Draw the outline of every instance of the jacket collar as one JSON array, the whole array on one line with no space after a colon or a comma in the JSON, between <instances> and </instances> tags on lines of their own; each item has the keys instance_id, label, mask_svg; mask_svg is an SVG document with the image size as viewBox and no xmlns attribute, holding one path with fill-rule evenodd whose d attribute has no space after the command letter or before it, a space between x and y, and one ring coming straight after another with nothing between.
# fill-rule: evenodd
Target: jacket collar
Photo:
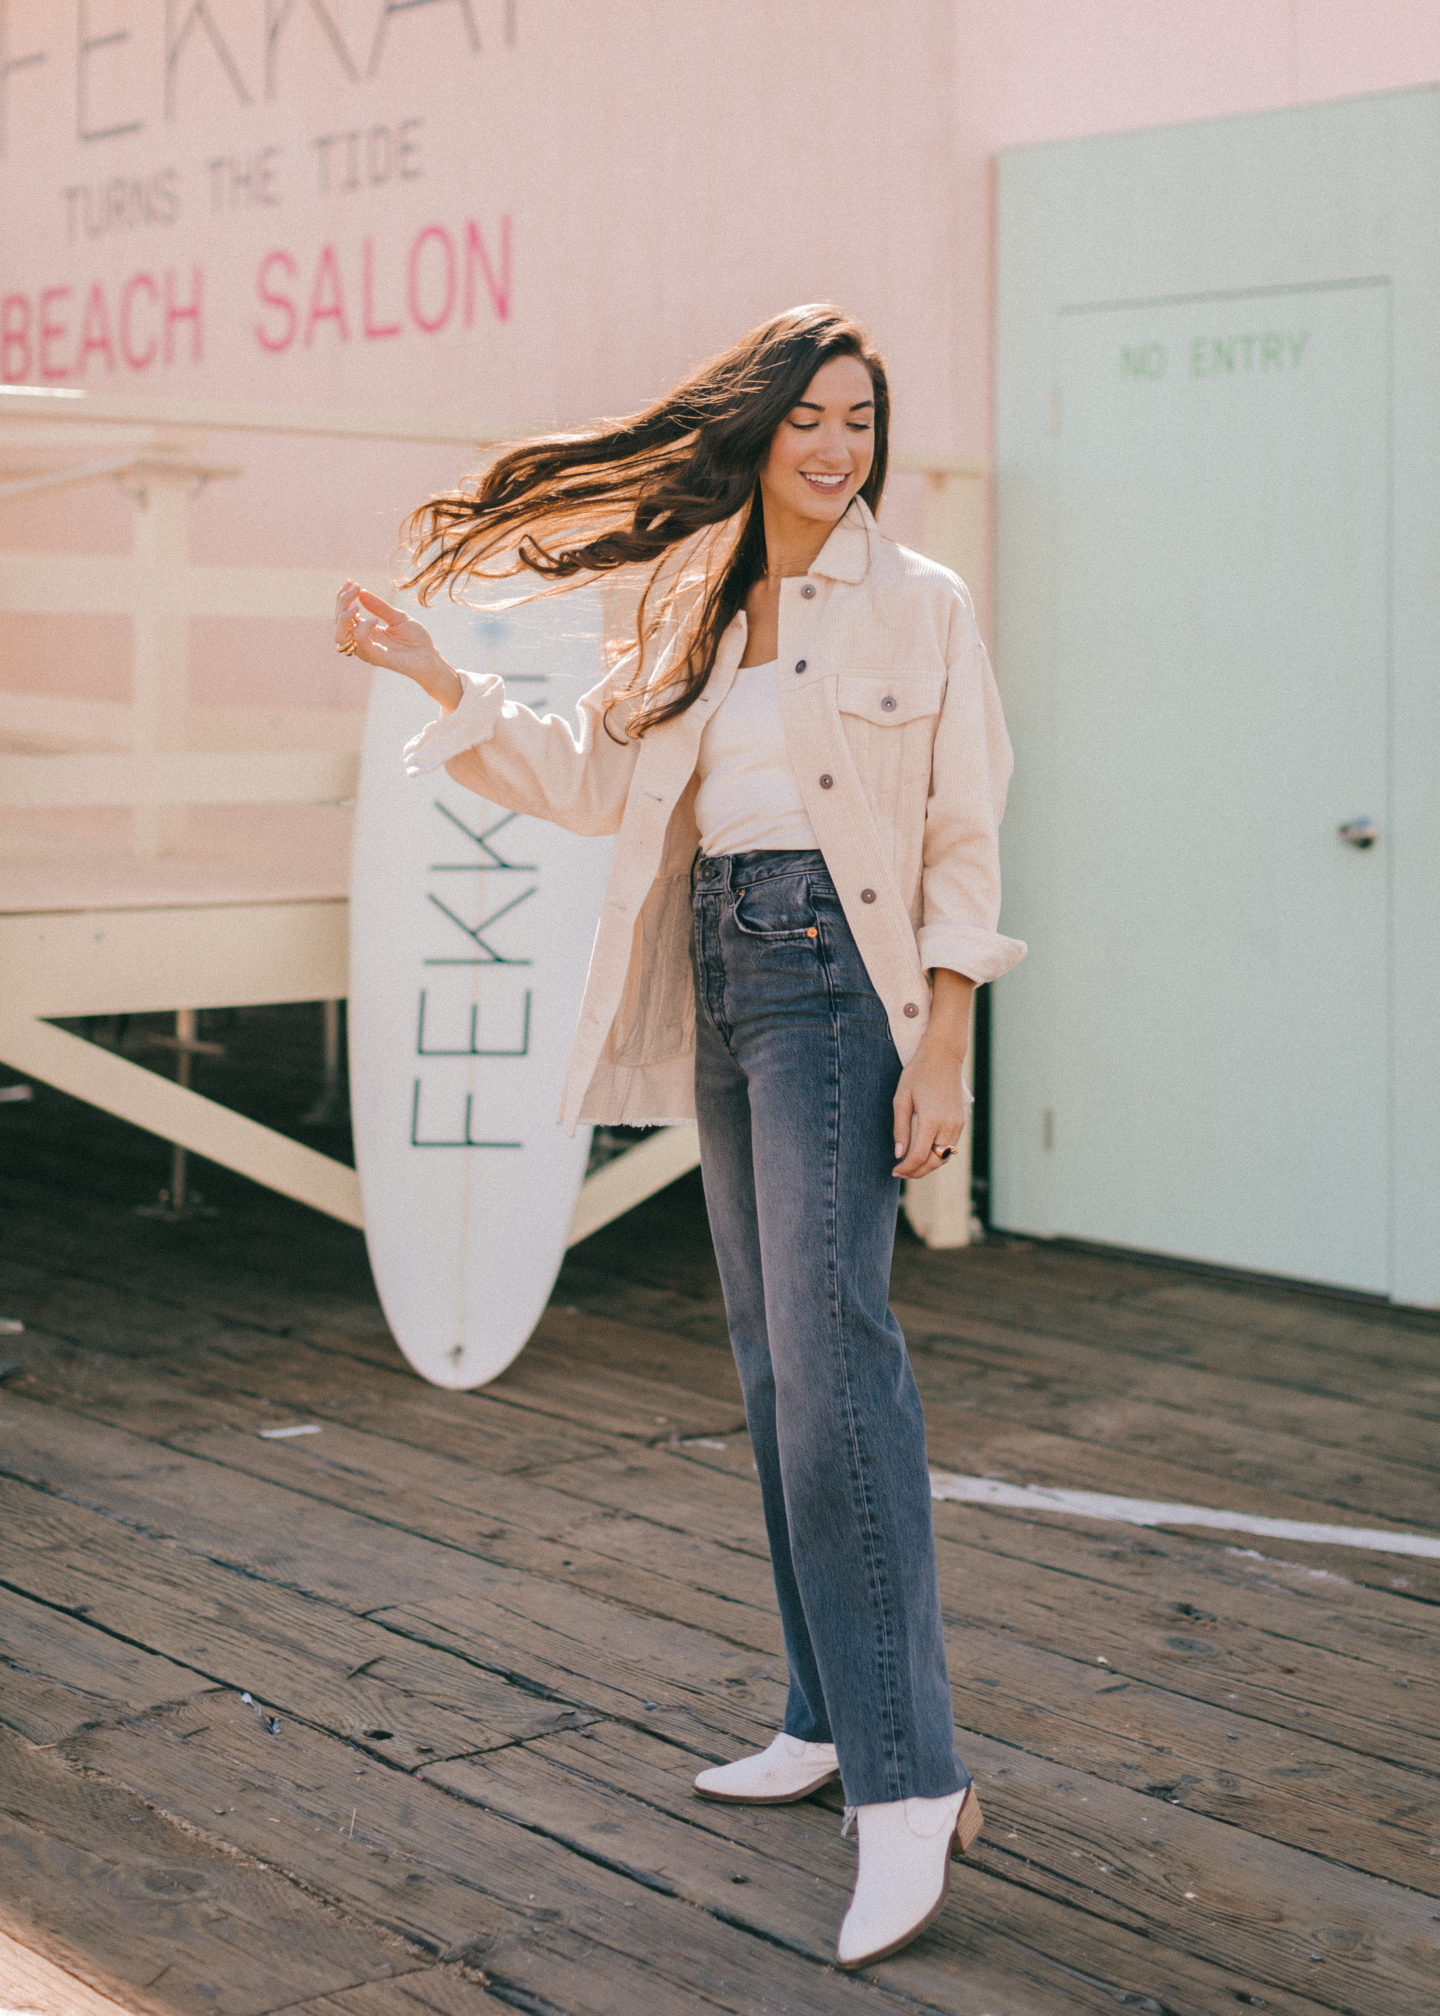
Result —
<instances>
[{"instance_id":1,"label":"jacket collar","mask_svg":"<svg viewBox=\"0 0 1440 2016\"><path fill-rule=\"evenodd\" d=\"M862 498L857 495L836 525L810 569L812 574L853 584L864 579L870 563L871 539L877 530L873 516Z\"/></svg>"}]
</instances>

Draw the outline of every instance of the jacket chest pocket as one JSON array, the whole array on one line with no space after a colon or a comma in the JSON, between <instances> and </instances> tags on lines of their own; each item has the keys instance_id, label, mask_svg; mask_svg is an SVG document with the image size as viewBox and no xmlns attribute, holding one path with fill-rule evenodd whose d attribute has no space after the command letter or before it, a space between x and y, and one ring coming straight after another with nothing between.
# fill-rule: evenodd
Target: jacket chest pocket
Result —
<instances>
[{"instance_id":1,"label":"jacket chest pocket","mask_svg":"<svg viewBox=\"0 0 1440 2016\"><path fill-rule=\"evenodd\" d=\"M875 673L859 672L839 675L835 693L844 731L871 803L894 805L898 797L919 785L928 786L932 744L944 693L945 674L939 669L932 672Z\"/></svg>"}]
</instances>

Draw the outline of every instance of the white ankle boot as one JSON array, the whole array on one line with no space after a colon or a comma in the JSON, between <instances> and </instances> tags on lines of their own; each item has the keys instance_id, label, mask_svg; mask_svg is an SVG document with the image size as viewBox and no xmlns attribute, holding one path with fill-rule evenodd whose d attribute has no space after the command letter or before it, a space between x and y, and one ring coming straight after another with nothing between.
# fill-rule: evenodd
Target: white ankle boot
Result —
<instances>
[{"instance_id":1,"label":"white ankle boot","mask_svg":"<svg viewBox=\"0 0 1440 2016\"><path fill-rule=\"evenodd\" d=\"M838 1776L837 1752L832 1744L807 1742L781 1732L763 1752L700 1772L693 1783L701 1797L723 1802L769 1804L791 1803L805 1798Z\"/></svg>"},{"instance_id":2,"label":"white ankle boot","mask_svg":"<svg viewBox=\"0 0 1440 2016\"><path fill-rule=\"evenodd\" d=\"M946 1901L952 1853L967 1851L982 1828L982 1814L973 1787L939 1798L914 1798L857 1807L859 1866L854 1894L836 1944L840 1967L851 1969L883 1959L913 1939L933 1921Z\"/></svg>"}]
</instances>

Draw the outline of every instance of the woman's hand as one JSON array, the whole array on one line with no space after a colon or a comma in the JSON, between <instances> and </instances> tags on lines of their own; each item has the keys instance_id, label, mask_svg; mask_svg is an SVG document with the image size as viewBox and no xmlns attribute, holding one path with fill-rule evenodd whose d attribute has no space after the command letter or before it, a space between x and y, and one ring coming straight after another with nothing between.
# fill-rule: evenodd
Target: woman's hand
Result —
<instances>
[{"instance_id":1,"label":"woman's hand","mask_svg":"<svg viewBox=\"0 0 1440 2016\"><path fill-rule=\"evenodd\" d=\"M353 647L353 655L372 665L388 668L414 680L447 713L452 712L462 698L463 686L458 673L441 657L425 627L400 609L347 580L337 595L335 630L336 648Z\"/></svg>"},{"instance_id":2,"label":"woman's hand","mask_svg":"<svg viewBox=\"0 0 1440 2016\"><path fill-rule=\"evenodd\" d=\"M916 1179L939 1169L959 1143L968 1119L962 1072L968 1044L970 1008L974 985L967 977L945 969L935 971L931 1017L914 1059L901 1073L894 1099L895 1176Z\"/></svg>"}]
</instances>

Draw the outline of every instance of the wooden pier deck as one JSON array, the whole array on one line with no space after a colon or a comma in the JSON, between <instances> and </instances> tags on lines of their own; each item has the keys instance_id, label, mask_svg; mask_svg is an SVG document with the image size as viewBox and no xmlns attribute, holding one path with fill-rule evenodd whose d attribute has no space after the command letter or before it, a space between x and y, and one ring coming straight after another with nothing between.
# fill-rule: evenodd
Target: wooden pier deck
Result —
<instances>
[{"instance_id":1,"label":"wooden pier deck","mask_svg":"<svg viewBox=\"0 0 1440 2016\"><path fill-rule=\"evenodd\" d=\"M478 2016L501 2007L550 2016L940 2011L949 2016L1421 2015L1440 2008L1440 1560L947 1502L936 1506L957 1715L989 1824L932 1933L865 1979L841 1976L830 1957L853 1866L835 1798L765 1813L697 1804L693 1771L769 1736L782 1710L782 1667L758 1504L697 1188L692 1179L575 1251L533 1346L495 1387L446 1396L409 1375L386 1335L356 1235L216 1174L222 1217L171 1228L129 1214L163 1152L111 1122L67 1121L56 1099L2 1112L0 1309L27 1327L0 1342L0 1706L0 1931L129 2009L215 2016ZM1350 1526L1439 1531L1440 1322L1357 1303L1017 1242L938 1256L903 1239L893 1288L929 1409L932 1462L943 1470Z\"/></svg>"}]
</instances>

